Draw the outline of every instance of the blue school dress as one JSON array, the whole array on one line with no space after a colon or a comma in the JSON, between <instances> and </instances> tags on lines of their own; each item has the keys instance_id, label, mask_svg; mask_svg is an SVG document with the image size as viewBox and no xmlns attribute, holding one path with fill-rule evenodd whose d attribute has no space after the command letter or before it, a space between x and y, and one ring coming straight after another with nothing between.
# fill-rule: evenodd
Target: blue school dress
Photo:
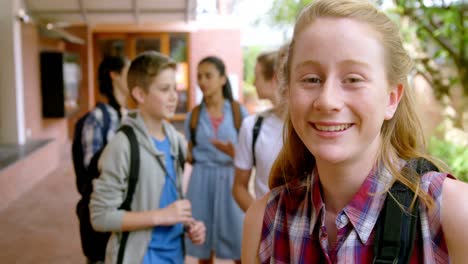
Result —
<instances>
[{"instance_id":1,"label":"blue school dress","mask_svg":"<svg viewBox=\"0 0 468 264\"><path fill-rule=\"evenodd\" d=\"M212 139L227 141L237 144L237 132L234 125L230 101L225 100L223 110L223 118L216 132L204 104L201 109L196 134L196 144L192 151L194 161L192 172L187 192L187 198L191 201L193 218L203 221L206 226L206 242L201 245L193 245L190 240L186 238L186 254L202 259L208 259L213 250L218 258L239 260L241 256L241 243L244 214L235 201L232 195L232 188L234 177L234 168L233 159L219 150L211 143ZM185 133L187 140L190 140L190 113L185 122ZM241 106L241 118L247 117L247 110Z\"/></svg>"}]
</instances>

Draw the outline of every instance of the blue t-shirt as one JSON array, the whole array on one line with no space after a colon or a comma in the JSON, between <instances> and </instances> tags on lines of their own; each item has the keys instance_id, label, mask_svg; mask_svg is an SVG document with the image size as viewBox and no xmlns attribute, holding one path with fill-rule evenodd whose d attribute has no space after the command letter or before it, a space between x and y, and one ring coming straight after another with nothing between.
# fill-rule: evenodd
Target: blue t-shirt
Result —
<instances>
[{"instance_id":1,"label":"blue t-shirt","mask_svg":"<svg viewBox=\"0 0 468 264\"><path fill-rule=\"evenodd\" d=\"M183 228L183 223L170 226L157 226L153 228L152 234L152 238L149 244L147 252L143 260L143 264L153 264L157 263L184 264L184 259L182 245L183 242L182 237L184 231ZM173 158L170 151L171 147L170 142L167 137L162 141L152 138L156 149L164 153L166 167L167 173L165 183L160 200L160 209L164 208L176 201L178 197L177 193L176 178L176 174L174 166L174 156Z\"/></svg>"}]
</instances>

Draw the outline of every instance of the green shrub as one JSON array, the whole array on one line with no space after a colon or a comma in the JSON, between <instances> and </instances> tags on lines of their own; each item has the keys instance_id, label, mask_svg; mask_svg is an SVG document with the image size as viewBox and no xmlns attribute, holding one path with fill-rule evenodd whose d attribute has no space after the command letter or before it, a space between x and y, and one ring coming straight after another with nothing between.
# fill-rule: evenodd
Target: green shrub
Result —
<instances>
[{"instance_id":1,"label":"green shrub","mask_svg":"<svg viewBox=\"0 0 468 264\"><path fill-rule=\"evenodd\" d=\"M428 148L430 153L434 156L445 162L449 167L454 176L463 181L468 182L468 148L465 146L459 146L447 141L441 140L435 137L431 137L429 143Z\"/></svg>"},{"instance_id":2,"label":"green shrub","mask_svg":"<svg viewBox=\"0 0 468 264\"><path fill-rule=\"evenodd\" d=\"M260 46L249 46L243 48L243 53L244 75L244 80L246 83L253 84L254 78L254 70L257 56L264 50L264 47Z\"/></svg>"}]
</instances>

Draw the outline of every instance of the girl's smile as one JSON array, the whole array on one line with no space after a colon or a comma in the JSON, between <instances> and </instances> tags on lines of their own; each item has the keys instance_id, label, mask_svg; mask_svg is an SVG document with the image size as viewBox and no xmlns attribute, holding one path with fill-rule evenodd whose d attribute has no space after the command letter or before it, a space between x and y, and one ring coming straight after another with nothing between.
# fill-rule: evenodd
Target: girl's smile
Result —
<instances>
[{"instance_id":1,"label":"girl's smile","mask_svg":"<svg viewBox=\"0 0 468 264\"><path fill-rule=\"evenodd\" d=\"M328 122L309 122L309 123L315 131L318 136L325 138L334 138L339 137L345 134L354 124L352 123L329 122Z\"/></svg>"}]
</instances>

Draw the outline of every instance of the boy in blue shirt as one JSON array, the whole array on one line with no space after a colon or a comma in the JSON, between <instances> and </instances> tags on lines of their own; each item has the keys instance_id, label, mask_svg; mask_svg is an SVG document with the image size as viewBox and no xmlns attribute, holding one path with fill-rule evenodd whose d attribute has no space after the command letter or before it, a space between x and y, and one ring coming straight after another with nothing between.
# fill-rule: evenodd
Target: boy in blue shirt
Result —
<instances>
[{"instance_id":1,"label":"boy in blue shirt","mask_svg":"<svg viewBox=\"0 0 468 264\"><path fill-rule=\"evenodd\" d=\"M107 246L106 263L116 263L122 232L130 231L122 263L184 263L184 232L195 244L202 244L205 239L205 227L203 223L192 218L191 203L182 198L181 181L183 169L179 160L179 150L186 157L186 143L183 136L170 124L165 120L173 116L177 105L177 97L175 77L175 63L167 57L157 52L144 52L132 61L127 78L131 96L138 105L138 111L132 112L123 120L123 124L132 127L137 137L140 155L139 173L130 212L119 209L126 196L128 185L130 154L129 140L124 133L118 132L105 149L99 162L101 173L100 177L93 182L94 190L90 201L91 221L96 230L113 232Z\"/></svg>"}]
</instances>

